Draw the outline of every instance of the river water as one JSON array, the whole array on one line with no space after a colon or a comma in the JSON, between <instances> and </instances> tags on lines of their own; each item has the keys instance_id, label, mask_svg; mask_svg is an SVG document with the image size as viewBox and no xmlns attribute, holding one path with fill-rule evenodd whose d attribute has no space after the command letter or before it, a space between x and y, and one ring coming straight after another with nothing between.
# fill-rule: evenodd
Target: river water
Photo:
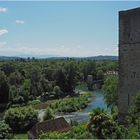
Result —
<instances>
[{"instance_id":1,"label":"river water","mask_svg":"<svg viewBox=\"0 0 140 140\"><path fill-rule=\"evenodd\" d=\"M84 109L80 111L74 112L67 114L66 114L59 116L60 115L55 116L56 118L59 117L63 116L69 123L72 119L72 121L76 121L80 123L82 123L89 120L90 118L89 113L94 109L98 107L102 108L107 110L107 107L104 101L104 98L103 91L99 90L96 90L91 93L93 93L93 97L92 95L91 100L88 106ZM39 110L39 116L38 116L41 122L42 120L43 122L43 117L45 113L45 109L41 109L43 110ZM2 118L1 113L0 115L0 121Z\"/></svg>"},{"instance_id":2,"label":"river water","mask_svg":"<svg viewBox=\"0 0 140 140\"><path fill-rule=\"evenodd\" d=\"M102 108L103 109L107 110L107 105L105 104L103 92L102 90L96 90L94 91L93 92L93 97L92 95L91 101L87 107L81 111L71 113L63 115L60 115L63 116L68 122L72 121L76 121L80 123L82 123L87 121L91 118L90 117L89 113L94 109L98 107ZM60 117L61 116L56 116L56 117Z\"/></svg>"}]
</instances>

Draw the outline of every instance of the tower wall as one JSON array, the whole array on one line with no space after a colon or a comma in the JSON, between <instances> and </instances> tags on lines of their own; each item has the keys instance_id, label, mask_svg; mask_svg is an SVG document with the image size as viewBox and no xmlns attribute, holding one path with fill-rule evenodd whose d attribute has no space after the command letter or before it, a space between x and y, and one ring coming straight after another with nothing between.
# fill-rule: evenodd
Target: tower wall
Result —
<instances>
[{"instance_id":1,"label":"tower wall","mask_svg":"<svg viewBox=\"0 0 140 140\"><path fill-rule=\"evenodd\" d=\"M125 11L120 11L119 14L119 92L118 105L120 116L122 116L128 113L128 110L129 106L133 104L133 97L137 94L140 89L140 8L138 8L134 9Z\"/></svg>"}]
</instances>

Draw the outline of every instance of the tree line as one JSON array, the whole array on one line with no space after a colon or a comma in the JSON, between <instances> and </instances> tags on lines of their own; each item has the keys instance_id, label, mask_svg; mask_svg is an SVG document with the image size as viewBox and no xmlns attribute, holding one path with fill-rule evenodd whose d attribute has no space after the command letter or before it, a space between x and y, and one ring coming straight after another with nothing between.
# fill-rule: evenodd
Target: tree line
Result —
<instances>
[{"instance_id":1,"label":"tree line","mask_svg":"<svg viewBox=\"0 0 140 140\"><path fill-rule=\"evenodd\" d=\"M118 66L118 65L117 61L101 61L79 60L36 60L32 59L34 60L24 61L1 61L0 64L0 102L3 103L9 103L9 105L14 104L25 104L29 101L31 101L37 99L44 101L51 99L55 99L62 98L68 96L74 96L75 94L75 87L78 83L82 82L86 82L87 76L88 74L93 75L94 79L101 78L103 78L105 72L109 71L110 70L116 70Z\"/></svg>"}]
</instances>

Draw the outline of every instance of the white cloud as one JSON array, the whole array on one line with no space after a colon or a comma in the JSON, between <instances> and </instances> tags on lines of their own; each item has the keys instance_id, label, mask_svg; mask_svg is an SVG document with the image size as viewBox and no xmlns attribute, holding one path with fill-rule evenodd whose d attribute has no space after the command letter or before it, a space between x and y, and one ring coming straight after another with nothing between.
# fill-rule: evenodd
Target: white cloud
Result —
<instances>
[{"instance_id":1,"label":"white cloud","mask_svg":"<svg viewBox=\"0 0 140 140\"><path fill-rule=\"evenodd\" d=\"M3 7L0 7L0 13L4 13L7 12L8 9Z\"/></svg>"},{"instance_id":2,"label":"white cloud","mask_svg":"<svg viewBox=\"0 0 140 140\"><path fill-rule=\"evenodd\" d=\"M99 48L95 48L95 47L90 48L82 46L80 48L80 45L76 46L64 46L64 45L52 47L33 47L26 45L25 46L20 44L18 44L13 47L9 46L5 47L1 47L0 50L0 56L1 54L12 55L21 55L37 56L41 56L41 55L45 56L49 55L64 56L68 57L66 56L74 57L72 56L81 57L88 56L105 55L117 55L117 51L114 50L114 48L110 49L110 51Z\"/></svg>"},{"instance_id":3,"label":"white cloud","mask_svg":"<svg viewBox=\"0 0 140 140\"><path fill-rule=\"evenodd\" d=\"M16 20L16 22L15 20L16 24L22 24L26 23L22 20Z\"/></svg>"},{"instance_id":4,"label":"white cloud","mask_svg":"<svg viewBox=\"0 0 140 140\"><path fill-rule=\"evenodd\" d=\"M0 36L9 32L8 31L7 29L0 29Z\"/></svg>"}]
</instances>

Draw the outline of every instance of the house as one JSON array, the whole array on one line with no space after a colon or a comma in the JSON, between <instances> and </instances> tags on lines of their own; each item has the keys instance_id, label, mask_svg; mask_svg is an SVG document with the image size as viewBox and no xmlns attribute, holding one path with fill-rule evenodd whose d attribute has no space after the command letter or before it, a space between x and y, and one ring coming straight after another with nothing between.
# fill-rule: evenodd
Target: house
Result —
<instances>
[{"instance_id":1,"label":"house","mask_svg":"<svg viewBox=\"0 0 140 140\"><path fill-rule=\"evenodd\" d=\"M113 71L109 71L104 74L105 75L106 75L118 76L118 71L114 71L116 70Z\"/></svg>"},{"instance_id":2,"label":"house","mask_svg":"<svg viewBox=\"0 0 140 140\"><path fill-rule=\"evenodd\" d=\"M70 124L62 117L54 119L53 119L42 122L40 122L34 125L28 132L28 138L31 139L37 139L39 136L40 132L45 132L43 133L50 132L55 132L53 131L62 132L66 132L70 130L71 128Z\"/></svg>"}]
</instances>

